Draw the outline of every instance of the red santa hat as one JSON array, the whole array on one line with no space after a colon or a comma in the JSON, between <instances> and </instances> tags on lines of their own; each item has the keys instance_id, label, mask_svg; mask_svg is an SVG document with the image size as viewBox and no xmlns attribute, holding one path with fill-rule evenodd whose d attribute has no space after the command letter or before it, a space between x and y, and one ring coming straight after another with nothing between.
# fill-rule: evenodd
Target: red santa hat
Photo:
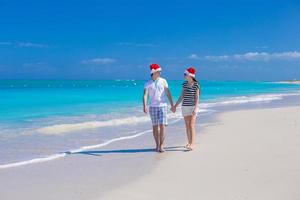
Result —
<instances>
[{"instance_id":1,"label":"red santa hat","mask_svg":"<svg viewBox=\"0 0 300 200\"><path fill-rule=\"evenodd\" d=\"M195 68L191 67L187 69L186 69L184 73L187 75L191 76L191 77L195 78L196 73L195 75L196 72Z\"/></svg>"},{"instance_id":2,"label":"red santa hat","mask_svg":"<svg viewBox=\"0 0 300 200\"><path fill-rule=\"evenodd\" d=\"M155 72L160 72L162 70L160 66L157 64L151 64L150 67L150 71L151 69L150 73L153 74Z\"/></svg>"}]
</instances>

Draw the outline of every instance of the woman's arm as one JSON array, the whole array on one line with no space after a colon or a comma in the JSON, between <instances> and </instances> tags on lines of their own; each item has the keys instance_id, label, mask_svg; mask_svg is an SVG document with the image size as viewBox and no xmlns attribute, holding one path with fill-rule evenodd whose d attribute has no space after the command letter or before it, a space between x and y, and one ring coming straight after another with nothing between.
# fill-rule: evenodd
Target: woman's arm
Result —
<instances>
[{"instance_id":1,"label":"woman's arm","mask_svg":"<svg viewBox=\"0 0 300 200\"><path fill-rule=\"evenodd\" d=\"M175 105L174 104L175 109L182 101L184 96L184 88L182 87L181 95L179 97Z\"/></svg>"},{"instance_id":2,"label":"woman's arm","mask_svg":"<svg viewBox=\"0 0 300 200\"><path fill-rule=\"evenodd\" d=\"M193 114L197 114L199 107L199 103L200 89L197 89L195 95L195 107L193 113Z\"/></svg>"}]
</instances>

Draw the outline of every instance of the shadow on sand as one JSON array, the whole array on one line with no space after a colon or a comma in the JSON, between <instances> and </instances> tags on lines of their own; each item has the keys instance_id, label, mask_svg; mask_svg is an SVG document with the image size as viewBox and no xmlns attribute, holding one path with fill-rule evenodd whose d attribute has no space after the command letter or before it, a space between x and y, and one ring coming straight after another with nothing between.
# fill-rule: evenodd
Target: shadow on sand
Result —
<instances>
[{"instance_id":1,"label":"shadow on sand","mask_svg":"<svg viewBox=\"0 0 300 200\"><path fill-rule=\"evenodd\" d=\"M139 149L124 149L106 150L100 150L88 151L72 152L66 152L64 153L71 154L80 154L96 156L100 156L104 154L130 154L141 153L156 152L154 148L141 148ZM174 146L172 147L165 147L165 151L167 152L178 151L184 152L187 150L183 147L185 146Z\"/></svg>"}]
</instances>

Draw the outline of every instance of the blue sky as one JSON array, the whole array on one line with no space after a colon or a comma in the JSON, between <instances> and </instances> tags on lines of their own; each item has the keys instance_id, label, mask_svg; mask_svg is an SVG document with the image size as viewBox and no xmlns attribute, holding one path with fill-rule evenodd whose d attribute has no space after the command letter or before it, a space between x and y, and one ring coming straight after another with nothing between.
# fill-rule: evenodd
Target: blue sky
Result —
<instances>
[{"instance_id":1,"label":"blue sky","mask_svg":"<svg viewBox=\"0 0 300 200\"><path fill-rule=\"evenodd\" d=\"M183 70L190 65L196 66L198 79L215 80L276 80L300 78L300 2L291 0L281 1L273 1L269 0L233 1L168 0L164 1L149 0L114 0L56 1L32 1L0 0L0 79L147 79L149 75L148 63L159 63L163 69L163 76L169 79L181 79Z\"/></svg>"}]
</instances>

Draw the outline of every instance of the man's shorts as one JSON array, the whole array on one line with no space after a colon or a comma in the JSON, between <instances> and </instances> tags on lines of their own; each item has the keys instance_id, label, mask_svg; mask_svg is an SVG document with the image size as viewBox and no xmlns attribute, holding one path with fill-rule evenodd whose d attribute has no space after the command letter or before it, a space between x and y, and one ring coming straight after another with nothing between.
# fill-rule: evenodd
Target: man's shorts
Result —
<instances>
[{"instance_id":1,"label":"man's shorts","mask_svg":"<svg viewBox=\"0 0 300 200\"><path fill-rule=\"evenodd\" d=\"M164 107L150 107L149 110L150 115L152 123L153 126L158 125L167 125L167 106L162 106Z\"/></svg>"}]
</instances>

